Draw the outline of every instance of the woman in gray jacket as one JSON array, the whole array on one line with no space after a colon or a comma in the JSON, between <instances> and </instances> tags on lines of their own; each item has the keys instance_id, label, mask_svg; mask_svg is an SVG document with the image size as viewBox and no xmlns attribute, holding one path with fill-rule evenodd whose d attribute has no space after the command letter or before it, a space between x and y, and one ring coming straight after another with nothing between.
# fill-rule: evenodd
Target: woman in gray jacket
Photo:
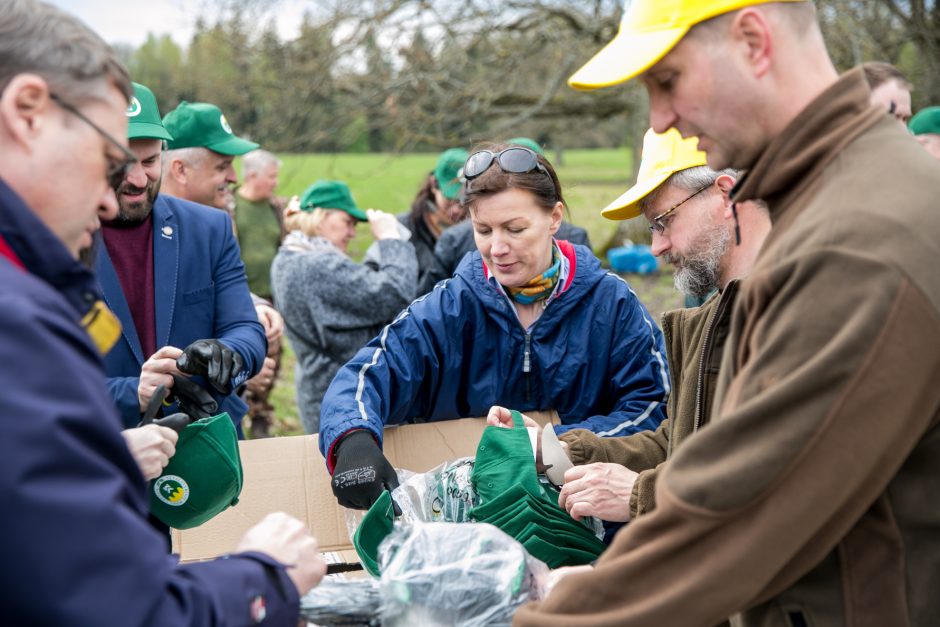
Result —
<instances>
[{"instance_id":1,"label":"woman in gray jacket","mask_svg":"<svg viewBox=\"0 0 940 627\"><path fill-rule=\"evenodd\" d=\"M294 199L285 211L285 226L288 234L273 261L271 269L272 290L277 306L285 321L286 334L297 357L296 380L298 410L305 433L318 432L321 400L338 369L414 299L417 279L417 262L413 245L404 236L395 216L370 209L365 212L358 208L346 184L338 181L318 181L309 187L298 201ZM347 246L355 234L356 223L368 221L375 240L362 263L356 263L347 256Z\"/></svg>"}]
</instances>

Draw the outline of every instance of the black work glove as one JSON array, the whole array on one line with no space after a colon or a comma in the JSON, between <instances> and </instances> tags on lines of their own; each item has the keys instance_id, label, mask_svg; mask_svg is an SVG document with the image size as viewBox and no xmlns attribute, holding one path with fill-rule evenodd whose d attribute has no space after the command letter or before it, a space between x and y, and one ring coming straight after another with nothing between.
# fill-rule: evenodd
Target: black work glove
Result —
<instances>
[{"instance_id":1,"label":"black work glove","mask_svg":"<svg viewBox=\"0 0 940 627\"><path fill-rule=\"evenodd\" d=\"M162 418L155 419L164 399L167 397L167 391L164 385L160 384L156 389L148 405L140 423L136 426L141 427L150 424L154 424L170 428L179 433L188 425L194 422L194 418L182 412L178 412Z\"/></svg>"},{"instance_id":2,"label":"black work glove","mask_svg":"<svg viewBox=\"0 0 940 627\"><path fill-rule=\"evenodd\" d=\"M242 370L243 364L241 357L234 351L215 339L202 339L192 343L183 350L183 354L177 359L177 366L182 373L204 376L216 390L223 394L229 394L231 390L231 378Z\"/></svg>"},{"instance_id":3,"label":"black work glove","mask_svg":"<svg viewBox=\"0 0 940 627\"><path fill-rule=\"evenodd\" d=\"M379 448L371 433L366 430L356 430L343 437L337 445L335 465L331 483L333 492L341 506L354 509L368 509L382 494L385 490L394 490L399 484L395 470ZM396 505L396 515L401 513Z\"/></svg>"},{"instance_id":4,"label":"black work glove","mask_svg":"<svg viewBox=\"0 0 940 627\"><path fill-rule=\"evenodd\" d=\"M174 382L170 392L178 402L180 411L191 416L196 420L214 416L218 413L218 404L208 391L195 382L185 377L173 374L172 377Z\"/></svg>"}]
</instances>

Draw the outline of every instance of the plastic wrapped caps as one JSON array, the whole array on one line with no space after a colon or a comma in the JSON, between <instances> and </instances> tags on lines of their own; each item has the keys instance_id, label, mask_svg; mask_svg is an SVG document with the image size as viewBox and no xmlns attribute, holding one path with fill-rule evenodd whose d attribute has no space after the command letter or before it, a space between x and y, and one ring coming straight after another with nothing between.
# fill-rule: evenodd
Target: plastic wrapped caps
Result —
<instances>
[{"instance_id":1,"label":"plastic wrapped caps","mask_svg":"<svg viewBox=\"0 0 940 627\"><path fill-rule=\"evenodd\" d=\"M338 579L331 576L326 578L306 595L300 599L300 613L303 618L321 627L378 627L381 600L378 582L370 578L352 580Z\"/></svg>"},{"instance_id":2,"label":"plastic wrapped caps","mask_svg":"<svg viewBox=\"0 0 940 627\"><path fill-rule=\"evenodd\" d=\"M380 585L383 599L381 615L383 625L401 627L419 625L430 627L460 625L464 627L510 625L515 610L522 604L542 598L549 572L545 564L527 554L522 545L495 527L485 524L419 523L411 525L398 525L381 544L379 555L382 572Z\"/></svg>"}]
</instances>

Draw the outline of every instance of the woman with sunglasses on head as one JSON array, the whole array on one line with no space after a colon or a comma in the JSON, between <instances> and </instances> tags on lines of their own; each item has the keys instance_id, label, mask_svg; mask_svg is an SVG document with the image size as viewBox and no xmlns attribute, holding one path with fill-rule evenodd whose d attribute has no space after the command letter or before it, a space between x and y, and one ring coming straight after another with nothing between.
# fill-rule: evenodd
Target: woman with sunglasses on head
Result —
<instances>
[{"instance_id":1,"label":"woman with sunglasses on head","mask_svg":"<svg viewBox=\"0 0 940 627\"><path fill-rule=\"evenodd\" d=\"M468 209L478 250L464 257L453 278L438 284L431 292L415 301L337 373L327 392L321 410L320 446L333 477L333 491L342 506L367 509L385 490L397 486L396 474L380 450L383 426L411 420L430 421L486 415L491 405L533 410L557 410L561 420L560 433L578 426L606 436L622 435L655 428L663 418L669 387L661 333L624 280L602 269L589 249L554 239L565 208L558 177L546 159L525 147L497 145L473 152L464 166L464 206Z\"/></svg>"}]
</instances>

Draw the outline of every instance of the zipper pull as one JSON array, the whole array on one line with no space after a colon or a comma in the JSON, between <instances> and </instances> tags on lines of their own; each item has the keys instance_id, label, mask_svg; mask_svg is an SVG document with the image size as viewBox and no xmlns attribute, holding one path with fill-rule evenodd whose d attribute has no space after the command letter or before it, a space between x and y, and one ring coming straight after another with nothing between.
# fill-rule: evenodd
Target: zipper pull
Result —
<instances>
[{"instance_id":1,"label":"zipper pull","mask_svg":"<svg viewBox=\"0 0 940 627\"><path fill-rule=\"evenodd\" d=\"M528 374L531 370L530 353L531 336L528 332L525 336L525 346L524 357L523 372Z\"/></svg>"}]
</instances>

